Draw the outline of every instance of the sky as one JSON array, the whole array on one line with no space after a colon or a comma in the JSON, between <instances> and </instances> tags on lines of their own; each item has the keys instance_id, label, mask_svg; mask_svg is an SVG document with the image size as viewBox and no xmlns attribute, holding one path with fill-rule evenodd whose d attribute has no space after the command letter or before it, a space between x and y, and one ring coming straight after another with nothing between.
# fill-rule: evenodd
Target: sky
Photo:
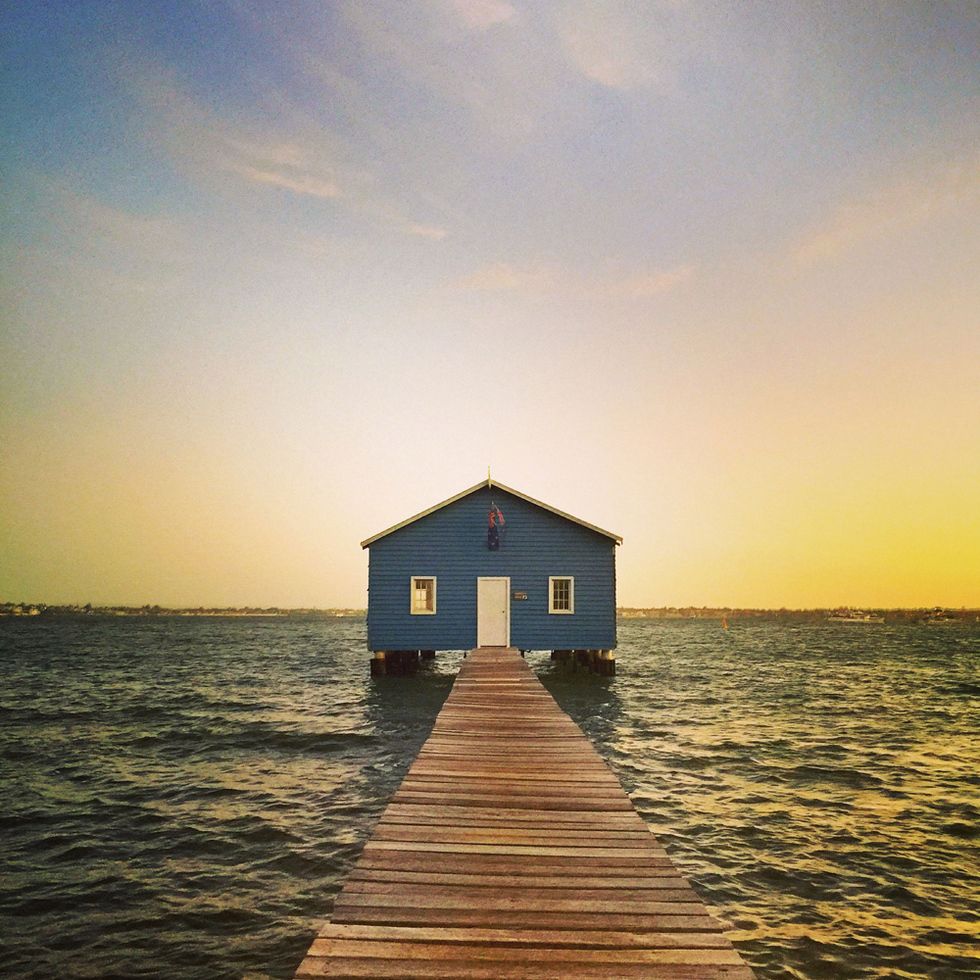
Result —
<instances>
[{"instance_id":1,"label":"sky","mask_svg":"<svg viewBox=\"0 0 980 980\"><path fill-rule=\"evenodd\" d=\"M346 2L66 2L5 4L0 12L4 121L0 143L5 205L0 233L0 601L364 607L367 560L359 541L475 483L487 475L624 537L617 564L620 605L980 606L980 7L973 3L760 3L473 0Z\"/></svg>"}]
</instances>

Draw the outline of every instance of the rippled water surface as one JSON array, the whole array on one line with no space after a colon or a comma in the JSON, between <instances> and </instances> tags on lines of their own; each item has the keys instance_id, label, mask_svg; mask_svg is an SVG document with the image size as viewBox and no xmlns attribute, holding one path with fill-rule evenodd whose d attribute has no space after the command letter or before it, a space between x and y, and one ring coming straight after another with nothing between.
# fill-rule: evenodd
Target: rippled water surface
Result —
<instances>
[{"instance_id":1,"label":"rippled water surface","mask_svg":"<svg viewBox=\"0 0 980 980\"><path fill-rule=\"evenodd\" d=\"M363 623L359 620L169 619L0 622L0 973L6 976L290 977L371 828L429 730L458 667L460 655L442 655L412 678L368 679ZM609 760L646 819L703 896L733 927L739 948L762 977L973 976L980 974L978 717L980 626L735 624L628 621L620 625L619 676L609 680L557 671L545 655L528 655L544 682Z\"/></svg>"}]
</instances>

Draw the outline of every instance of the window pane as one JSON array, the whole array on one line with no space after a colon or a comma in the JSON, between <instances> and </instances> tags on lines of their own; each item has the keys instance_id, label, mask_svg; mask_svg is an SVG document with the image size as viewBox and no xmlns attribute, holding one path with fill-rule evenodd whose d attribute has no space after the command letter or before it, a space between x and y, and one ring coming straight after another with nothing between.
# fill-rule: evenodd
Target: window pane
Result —
<instances>
[{"instance_id":1,"label":"window pane","mask_svg":"<svg viewBox=\"0 0 980 980\"><path fill-rule=\"evenodd\" d=\"M567 578L555 578L552 582L552 607L554 611L571 611L571 579Z\"/></svg>"},{"instance_id":2,"label":"window pane","mask_svg":"<svg viewBox=\"0 0 980 980\"><path fill-rule=\"evenodd\" d=\"M418 612L434 612L435 606L435 581L431 578L412 577L412 610Z\"/></svg>"}]
</instances>

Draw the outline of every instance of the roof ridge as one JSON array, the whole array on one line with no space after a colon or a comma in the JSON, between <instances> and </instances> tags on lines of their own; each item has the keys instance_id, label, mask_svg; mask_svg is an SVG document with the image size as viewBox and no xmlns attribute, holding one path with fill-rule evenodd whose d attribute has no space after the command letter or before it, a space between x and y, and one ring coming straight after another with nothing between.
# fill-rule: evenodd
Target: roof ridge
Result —
<instances>
[{"instance_id":1,"label":"roof ridge","mask_svg":"<svg viewBox=\"0 0 980 980\"><path fill-rule=\"evenodd\" d=\"M617 544L622 544L622 536L597 526L490 478L489 473L487 478L433 506L414 515L362 541L361 545L362 549L368 547L375 542L485 487L489 489L497 488L503 491L608 538L612 539Z\"/></svg>"}]
</instances>

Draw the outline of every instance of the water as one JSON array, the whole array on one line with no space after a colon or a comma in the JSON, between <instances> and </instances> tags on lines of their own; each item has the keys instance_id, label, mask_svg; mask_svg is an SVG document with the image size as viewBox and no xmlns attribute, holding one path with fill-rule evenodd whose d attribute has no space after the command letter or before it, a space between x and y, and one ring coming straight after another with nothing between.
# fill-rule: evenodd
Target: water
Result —
<instances>
[{"instance_id":1,"label":"water","mask_svg":"<svg viewBox=\"0 0 980 980\"><path fill-rule=\"evenodd\" d=\"M7 977L290 977L371 828L425 737L458 669L459 655L442 655L413 678L369 679L362 621L163 619L0 622L0 973ZM980 974L977 706L980 693L980 630L977 626L732 624L628 621L620 626L620 676L609 680L557 671L545 655L528 655L543 680L614 767L639 809L700 893L734 927L737 946L762 977L965 977Z\"/></svg>"}]
</instances>

